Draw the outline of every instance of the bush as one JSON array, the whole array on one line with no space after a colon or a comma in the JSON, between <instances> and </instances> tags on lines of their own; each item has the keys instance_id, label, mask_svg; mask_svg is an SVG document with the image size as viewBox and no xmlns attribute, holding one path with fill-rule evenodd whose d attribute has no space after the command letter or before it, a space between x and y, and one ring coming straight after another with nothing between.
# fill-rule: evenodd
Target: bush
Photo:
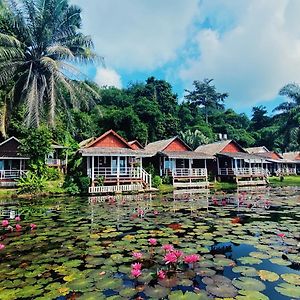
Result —
<instances>
[{"instance_id":1,"label":"bush","mask_svg":"<svg viewBox=\"0 0 300 300\"><path fill-rule=\"evenodd\" d=\"M82 176L78 178L78 182L77 184L80 190L80 192L84 193L88 192L88 189L90 185L90 178L87 176Z\"/></svg>"},{"instance_id":2,"label":"bush","mask_svg":"<svg viewBox=\"0 0 300 300\"><path fill-rule=\"evenodd\" d=\"M19 187L18 193L23 194L27 193L31 194L35 194L44 190L46 184L46 180L45 176L39 176L36 174L30 171L28 171L26 175L27 176L21 177L18 181L18 189Z\"/></svg>"},{"instance_id":3,"label":"bush","mask_svg":"<svg viewBox=\"0 0 300 300\"><path fill-rule=\"evenodd\" d=\"M45 170L45 176L46 176L48 180L57 180L61 177L61 173L59 169L55 168L47 167Z\"/></svg>"},{"instance_id":4,"label":"bush","mask_svg":"<svg viewBox=\"0 0 300 300\"><path fill-rule=\"evenodd\" d=\"M157 176L157 175L153 177L152 182L152 186L155 188L159 188L159 187L162 183L162 178L161 180L160 176Z\"/></svg>"},{"instance_id":5,"label":"bush","mask_svg":"<svg viewBox=\"0 0 300 300\"><path fill-rule=\"evenodd\" d=\"M163 175L162 182L164 184L171 184L172 182L172 178L170 176L166 175L164 177Z\"/></svg>"},{"instance_id":6,"label":"bush","mask_svg":"<svg viewBox=\"0 0 300 300\"><path fill-rule=\"evenodd\" d=\"M72 195L76 195L80 193L80 189L79 188L75 182L70 182L68 186L64 188L66 189L65 190L68 194Z\"/></svg>"}]
</instances>

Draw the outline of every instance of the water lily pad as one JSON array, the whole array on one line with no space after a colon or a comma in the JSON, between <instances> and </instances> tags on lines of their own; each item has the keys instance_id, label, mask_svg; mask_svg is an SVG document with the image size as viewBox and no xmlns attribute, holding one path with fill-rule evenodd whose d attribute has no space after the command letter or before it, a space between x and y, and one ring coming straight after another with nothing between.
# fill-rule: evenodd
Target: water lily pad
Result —
<instances>
[{"instance_id":1,"label":"water lily pad","mask_svg":"<svg viewBox=\"0 0 300 300\"><path fill-rule=\"evenodd\" d=\"M268 297L260 292L259 291L247 290L241 290L240 289L239 294L242 294L236 297L237 300L269 300L269 297Z\"/></svg>"},{"instance_id":2,"label":"water lily pad","mask_svg":"<svg viewBox=\"0 0 300 300\"><path fill-rule=\"evenodd\" d=\"M245 290L263 291L266 287L265 284L258 280L253 278L247 277L241 277L237 279L234 279L232 282L234 286L240 289Z\"/></svg>"},{"instance_id":3,"label":"water lily pad","mask_svg":"<svg viewBox=\"0 0 300 300\"><path fill-rule=\"evenodd\" d=\"M275 288L276 291L283 295L294 299L296 298L300 298L300 286L298 286L284 282L285 283L279 283Z\"/></svg>"},{"instance_id":4,"label":"water lily pad","mask_svg":"<svg viewBox=\"0 0 300 300\"><path fill-rule=\"evenodd\" d=\"M230 279L220 275L214 275L216 276L209 277L205 277L201 280L207 285L206 287L206 291L211 294L218 297L226 298L231 297L235 297L237 294L237 289L233 286L231 281Z\"/></svg>"},{"instance_id":5,"label":"water lily pad","mask_svg":"<svg viewBox=\"0 0 300 300\"><path fill-rule=\"evenodd\" d=\"M291 273L286 273L288 274L283 274L281 275L282 279L288 283L296 285L300 285L300 275Z\"/></svg>"},{"instance_id":6,"label":"water lily pad","mask_svg":"<svg viewBox=\"0 0 300 300\"><path fill-rule=\"evenodd\" d=\"M261 280L266 281L268 281L273 282L278 280L279 279L279 275L273 272L266 270L260 270L259 269L258 274Z\"/></svg>"},{"instance_id":7,"label":"water lily pad","mask_svg":"<svg viewBox=\"0 0 300 300\"><path fill-rule=\"evenodd\" d=\"M257 276L257 270L255 268L247 266L238 266L233 268L232 267L232 271L235 273L240 273L244 276L251 277Z\"/></svg>"},{"instance_id":8,"label":"water lily pad","mask_svg":"<svg viewBox=\"0 0 300 300\"><path fill-rule=\"evenodd\" d=\"M133 297L137 292L137 290L133 288L126 288L122 289L119 293L120 295L124 297L129 298Z\"/></svg>"},{"instance_id":9,"label":"water lily pad","mask_svg":"<svg viewBox=\"0 0 300 300\"><path fill-rule=\"evenodd\" d=\"M258 264L262 263L262 260L261 259L249 256L244 256L246 257L241 257L237 259L243 264L250 264L250 265L254 264Z\"/></svg>"},{"instance_id":10,"label":"water lily pad","mask_svg":"<svg viewBox=\"0 0 300 300\"><path fill-rule=\"evenodd\" d=\"M95 284L98 289L102 291L108 289L116 290L122 287L122 283L123 283L122 279L118 278L106 277L104 277L95 282L97 283Z\"/></svg>"},{"instance_id":11,"label":"water lily pad","mask_svg":"<svg viewBox=\"0 0 300 300\"><path fill-rule=\"evenodd\" d=\"M159 299L165 297L169 294L170 290L168 288L158 285L157 285L153 287L148 286L144 289L144 293L148 296L155 299Z\"/></svg>"},{"instance_id":12,"label":"water lily pad","mask_svg":"<svg viewBox=\"0 0 300 300\"><path fill-rule=\"evenodd\" d=\"M97 299L102 300L107 299L106 296L99 292L87 292L89 293L84 293L83 295L78 298L78 299L83 300L99 300Z\"/></svg>"},{"instance_id":13,"label":"water lily pad","mask_svg":"<svg viewBox=\"0 0 300 300\"><path fill-rule=\"evenodd\" d=\"M82 278L80 279L76 279L68 283L68 286L71 290L76 291L82 292L89 291L91 288L92 284L90 279L86 278Z\"/></svg>"},{"instance_id":14,"label":"water lily pad","mask_svg":"<svg viewBox=\"0 0 300 300\"><path fill-rule=\"evenodd\" d=\"M271 258L270 261L275 264L277 264L283 266L287 266L291 265L291 262L288 261L278 257L274 257L276 258Z\"/></svg>"},{"instance_id":15,"label":"water lily pad","mask_svg":"<svg viewBox=\"0 0 300 300\"><path fill-rule=\"evenodd\" d=\"M184 293L180 290L176 290L171 292L168 297L169 300L209 300L212 298L209 298L205 292L201 291L199 293L195 293L191 292L188 291Z\"/></svg>"}]
</instances>

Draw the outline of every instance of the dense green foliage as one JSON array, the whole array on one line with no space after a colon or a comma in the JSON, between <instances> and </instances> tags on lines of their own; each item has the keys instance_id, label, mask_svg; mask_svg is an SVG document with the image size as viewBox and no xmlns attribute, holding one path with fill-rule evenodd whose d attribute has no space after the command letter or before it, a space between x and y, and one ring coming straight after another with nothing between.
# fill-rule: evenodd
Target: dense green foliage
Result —
<instances>
[{"instance_id":1,"label":"dense green foliage","mask_svg":"<svg viewBox=\"0 0 300 300\"><path fill-rule=\"evenodd\" d=\"M67 181L73 191L86 189L88 182L83 171L78 168L78 157L74 156L78 147L78 142L91 137L99 135L112 128L128 140L138 139L142 144L179 135L193 148L203 144L218 140L218 134L227 134L229 139L234 139L243 146L264 146L281 152L299 150L300 136L300 86L294 83L288 84L280 90L280 94L289 100L279 105L271 116L264 106L253 107L253 112L250 118L245 113L236 113L233 109L227 108L226 99L231 96L225 91L219 91L211 79L195 80L191 90L187 90L184 99L180 99L167 81L150 77L144 82L136 82L121 90L113 87L100 88L94 83L74 79L71 73L73 66L68 63L87 61L95 57L91 50L93 45L91 39L80 32L81 24L80 8L70 5L67 0L19 0L15 6L13 1L1 1L0 12L0 115L2 119L0 126L2 137L14 135L22 139L22 151L32 158L31 170L40 175L45 175L45 156L50 150L50 145L53 140L68 147L66 151L69 157L72 177L68 176ZM26 129L31 123L40 129Z\"/></svg>"}]
</instances>

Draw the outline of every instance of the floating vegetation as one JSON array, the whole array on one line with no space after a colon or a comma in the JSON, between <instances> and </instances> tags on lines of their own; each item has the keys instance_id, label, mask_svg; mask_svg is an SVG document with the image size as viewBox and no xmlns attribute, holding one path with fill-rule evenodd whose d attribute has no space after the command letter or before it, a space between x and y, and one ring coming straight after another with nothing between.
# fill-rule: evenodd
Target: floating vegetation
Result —
<instances>
[{"instance_id":1,"label":"floating vegetation","mask_svg":"<svg viewBox=\"0 0 300 300\"><path fill-rule=\"evenodd\" d=\"M300 193L298 189L282 189L276 188L228 194L219 192L214 195L198 194L186 196L186 192L176 192L176 197L172 195L162 197L150 195L139 195L111 197L93 197L93 201L83 198L45 198L32 202L25 200L5 206L5 211L20 211L20 218L14 219L4 218L0 220L0 300L31 299L37 300L52 299L85 299L89 300L100 299L176 299L199 300L216 299L259 300L300 298L300 257L299 253L300 233L300 208L297 204ZM260 202L270 201L270 207L267 211L262 205L255 207L250 205L253 201ZM0 203L0 214L3 207Z\"/></svg>"}]
</instances>

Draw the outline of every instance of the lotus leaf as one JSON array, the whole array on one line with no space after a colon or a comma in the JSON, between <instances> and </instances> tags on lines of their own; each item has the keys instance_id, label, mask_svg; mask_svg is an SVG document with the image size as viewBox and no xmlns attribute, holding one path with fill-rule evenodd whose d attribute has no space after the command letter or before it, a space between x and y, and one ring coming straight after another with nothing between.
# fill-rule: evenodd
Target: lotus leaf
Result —
<instances>
[{"instance_id":1,"label":"lotus leaf","mask_svg":"<svg viewBox=\"0 0 300 300\"><path fill-rule=\"evenodd\" d=\"M250 277L257 276L257 270L255 268L247 266L238 266L233 268L232 267L232 271L235 273L241 273L242 275Z\"/></svg>"},{"instance_id":2,"label":"lotus leaf","mask_svg":"<svg viewBox=\"0 0 300 300\"><path fill-rule=\"evenodd\" d=\"M240 290L239 293L243 296L239 295L235 298L238 300L269 300L269 297L268 297L260 292L256 291L252 291Z\"/></svg>"},{"instance_id":3,"label":"lotus leaf","mask_svg":"<svg viewBox=\"0 0 300 300\"><path fill-rule=\"evenodd\" d=\"M31 298L35 296L41 295L43 293L42 286L38 285L34 285L30 286L25 286L18 290L17 295L18 297L23 298Z\"/></svg>"},{"instance_id":4,"label":"lotus leaf","mask_svg":"<svg viewBox=\"0 0 300 300\"><path fill-rule=\"evenodd\" d=\"M282 279L288 283L296 285L300 285L300 275L291 273L287 273L289 274L283 274L281 275Z\"/></svg>"},{"instance_id":5,"label":"lotus leaf","mask_svg":"<svg viewBox=\"0 0 300 300\"><path fill-rule=\"evenodd\" d=\"M96 283L96 287L101 291L109 289L116 290L120 289L122 286L122 279L109 277L102 277L104 278L100 278Z\"/></svg>"},{"instance_id":6,"label":"lotus leaf","mask_svg":"<svg viewBox=\"0 0 300 300\"><path fill-rule=\"evenodd\" d=\"M157 299L163 298L165 297L169 294L170 290L168 288L158 285L157 285L153 287L148 286L144 289L144 293L148 296Z\"/></svg>"},{"instance_id":7,"label":"lotus leaf","mask_svg":"<svg viewBox=\"0 0 300 300\"><path fill-rule=\"evenodd\" d=\"M83 295L78 298L78 299L83 300L99 300L97 299L101 300L108 299L100 292L87 292L89 293L84 293Z\"/></svg>"},{"instance_id":8,"label":"lotus leaf","mask_svg":"<svg viewBox=\"0 0 300 300\"><path fill-rule=\"evenodd\" d=\"M126 288L122 289L119 293L122 297L130 298L134 296L137 292L137 290L133 288Z\"/></svg>"},{"instance_id":9,"label":"lotus leaf","mask_svg":"<svg viewBox=\"0 0 300 300\"><path fill-rule=\"evenodd\" d=\"M168 299L171 300L207 300L212 299L208 297L207 294L202 291L198 293L195 293L187 291L188 292L183 293L182 291L178 290L174 291L172 291L169 295Z\"/></svg>"},{"instance_id":10,"label":"lotus leaf","mask_svg":"<svg viewBox=\"0 0 300 300\"><path fill-rule=\"evenodd\" d=\"M298 298L300 298L300 286L298 286L284 282L285 283L279 283L275 288L276 291L285 296L289 297L293 299Z\"/></svg>"},{"instance_id":11,"label":"lotus leaf","mask_svg":"<svg viewBox=\"0 0 300 300\"><path fill-rule=\"evenodd\" d=\"M66 267L72 268L77 267L83 263L83 261L77 259L75 260L70 260L63 263L63 266Z\"/></svg>"},{"instance_id":12,"label":"lotus leaf","mask_svg":"<svg viewBox=\"0 0 300 300\"><path fill-rule=\"evenodd\" d=\"M234 286L240 289L245 290L263 291L266 287L265 284L258 280L253 278L247 277L241 277L237 279L234 279L232 282Z\"/></svg>"},{"instance_id":13,"label":"lotus leaf","mask_svg":"<svg viewBox=\"0 0 300 300\"><path fill-rule=\"evenodd\" d=\"M249 256L244 256L246 257L241 257L237 259L243 264L250 264L250 265L254 264L258 264L262 263L262 259L261 261L260 259Z\"/></svg>"},{"instance_id":14,"label":"lotus leaf","mask_svg":"<svg viewBox=\"0 0 300 300\"><path fill-rule=\"evenodd\" d=\"M83 278L79 279L76 279L68 283L68 288L69 286L70 290L82 292L89 291L91 289L92 285L91 279L87 278Z\"/></svg>"},{"instance_id":15,"label":"lotus leaf","mask_svg":"<svg viewBox=\"0 0 300 300\"><path fill-rule=\"evenodd\" d=\"M278 257L274 258L271 258L270 261L275 264L277 264L283 266L287 266L291 265L291 262L288 261Z\"/></svg>"},{"instance_id":16,"label":"lotus leaf","mask_svg":"<svg viewBox=\"0 0 300 300\"><path fill-rule=\"evenodd\" d=\"M259 269L258 274L261 280L266 281L268 281L273 282L278 280L279 279L279 275L273 272L266 270L260 270Z\"/></svg>"},{"instance_id":17,"label":"lotus leaf","mask_svg":"<svg viewBox=\"0 0 300 300\"><path fill-rule=\"evenodd\" d=\"M261 259L266 259L270 258L270 255L268 253L260 252L251 252L248 254L252 257L258 258Z\"/></svg>"}]
</instances>

